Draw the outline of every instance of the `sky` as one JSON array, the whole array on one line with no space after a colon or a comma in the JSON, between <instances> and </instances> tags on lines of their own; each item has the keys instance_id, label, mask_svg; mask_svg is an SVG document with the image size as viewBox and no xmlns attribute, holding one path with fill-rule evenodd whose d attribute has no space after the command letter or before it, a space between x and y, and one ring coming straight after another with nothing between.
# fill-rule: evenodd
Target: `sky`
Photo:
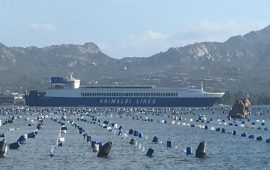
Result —
<instances>
[{"instance_id":1,"label":"sky","mask_svg":"<svg viewBox=\"0 0 270 170\"><path fill-rule=\"evenodd\" d=\"M59 44L83 44L87 42L92 42L96 44L100 47L101 51L113 58L134 57L148 57L157 53L166 51L171 47L179 47L198 42L207 41L216 41L221 42L226 41L229 37L237 35L242 35L254 30L259 30L270 25L270 0L163 0L0 0L0 42L11 47L17 46L21 47L34 46L42 47Z\"/></svg>"}]
</instances>

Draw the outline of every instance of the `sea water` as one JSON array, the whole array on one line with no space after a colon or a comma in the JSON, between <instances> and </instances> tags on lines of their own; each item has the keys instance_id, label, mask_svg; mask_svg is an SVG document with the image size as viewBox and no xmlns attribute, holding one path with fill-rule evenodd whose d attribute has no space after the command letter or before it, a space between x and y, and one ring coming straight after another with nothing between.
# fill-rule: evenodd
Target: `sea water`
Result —
<instances>
[{"instance_id":1,"label":"sea water","mask_svg":"<svg viewBox=\"0 0 270 170\"><path fill-rule=\"evenodd\" d=\"M18 112L14 107L4 111L2 106L1 111L0 120L4 120L11 119L11 115L16 115L16 119L13 123L9 123L0 127L0 134L5 133L5 137L7 144L15 142L21 135L33 132L36 128L38 122L37 115L41 113L49 116L44 121L44 127L39 130L35 138L27 139L26 143L16 150L9 149L5 158L0 158L0 169L101 169L225 169L269 169L270 165L270 145L264 141L270 137L269 132L266 127L270 128L270 107L257 108L253 107L253 113L258 112L264 113L260 115L251 114L250 121L234 119L230 121L226 119L228 108L189 108L161 109L157 111L153 111L153 109L144 109L134 110L130 108L125 110L116 108L111 110L106 108L93 109L83 108L67 108L65 111L60 108L47 108L43 110L39 108L35 108L31 110L21 110ZM112 149L108 158L99 158L96 153L92 152L90 145L79 131L67 121L61 120L62 114L65 114L78 125L83 128L88 135L91 135L92 139L104 143L112 141ZM56 118L60 121L65 123L68 129L66 134L61 134L65 139L65 143L60 148L55 145L62 125L50 119L51 117ZM206 157L203 159L195 157L196 148L202 140L206 141L207 153ZM118 125L109 130L101 125L105 119ZM142 138L128 134L130 128L144 134ZM152 157L145 156L148 148L152 148L154 152ZM185 151L187 147L191 147L194 154L187 155ZM159 140L156 144L152 143L152 137L157 136ZM136 145L128 144L131 138L136 139ZM122 126L123 134L119 136L118 130L118 126ZM217 132L215 128L226 129L226 133ZM90 115L95 116L100 122L96 121L95 125ZM172 141L172 148L166 146L167 141ZM206 120L199 120L200 115L205 115ZM263 140L259 141L255 140L257 136L262 136ZM53 149L54 156L50 156L52 146L56 146ZM248 137L241 137L240 133L246 133ZM236 131L236 136L227 132ZM255 139L248 138L252 133L255 137ZM28 126L30 122L34 122L33 126ZM81 121L82 115L86 121ZM14 131L8 130L14 127ZM228 126L231 122L232 126ZM190 127L193 123L194 127ZM204 126L208 126L207 130Z\"/></svg>"}]
</instances>

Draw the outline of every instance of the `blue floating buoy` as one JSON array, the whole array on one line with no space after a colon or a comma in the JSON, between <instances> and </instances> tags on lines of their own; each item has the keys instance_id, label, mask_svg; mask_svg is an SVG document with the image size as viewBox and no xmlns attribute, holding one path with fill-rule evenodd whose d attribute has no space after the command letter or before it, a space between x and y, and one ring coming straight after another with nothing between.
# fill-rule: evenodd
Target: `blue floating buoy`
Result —
<instances>
[{"instance_id":1,"label":"blue floating buoy","mask_svg":"<svg viewBox=\"0 0 270 170\"><path fill-rule=\"evenodd\" d=\"M270 138L268 139L266 139L266 143L270 143Z\"/></svg>"},{"instance_id":2,"label":"blue floating buoy","mask_svg":"<svg viewBox=\"0 0 270 170\"><path fill-rule=\"evenodd\" d=\"M138 132L139 131L135 130L133 135L136 136L138 136Z\"/></svg>"},{"instance_id":3,"label":"blue floating buoy","mask_svg":"<svg viewBox=\"0 0 270 170\"><path fill-rule=\"evenodd\" d=\"M133 129L130 129L129 132L130 135L134 134L133 133Z\"/></svg>"},{"instance_id":4,"label":"blue floating buoy","mask_svg":"<svg viewBox=\"0 0 270 170\"><path fill-rule=\"evenodd\" d=\"M266 124L264 122L260 124L263 126Z\"/></svg>"},{"instance_id":5,"label":"blue floating buoy","mask_svg":"<svg viewBox=\"0 0 270 170\"><path fill-rule=\"evenodd\" d=\"M135 144L135 139L133 138L131 138L129 142L132 146L133 145Z\"/></svg>"},{"instance_id":6,"label":"blue floating buoy","mask_svg":"<svg viewBox=\"0 0 270 170\"><path fill-rule=\"evenodd\" d=\"M50 153L49 156L51 157L55 157L55 153Z\"/></svg>"},{"instance_id":7,"label":"blue floating buoy","mask_svg":"<svg viewBox=\"0 0 270 170\"><path fill-rule=\"evenodd\" d=\"M158 143L158 137L156 136L154 136L152 140L153 143Z\"/></svg>"},{"instance_id":8,"label":"blue floating buoy","mask_svg":"<svg viewBox=\"0 0 270 170\"><path fill-rule=\"evenodd\" d=\"M119 129L118 136L122 135L123 131L121 129L120 131Z\"/></svg>"},{"instance_id":9,"label":"blue floating buoy","mask_svg":"<svg viewBox=\"0 0 270 170\"><path fill-rule=\"evenodd\" d=\"M260 135L258 138L257 136L257 141L262 141L262 137Z\"/></svg>"},{"instance_id":10,"label":"blue floating buoy","mask_svg":"<svg viewBox=\"0 0 270 170\"><path fill-rule=\"evenodd\" d=\"M122 130L122 126L120 125L118 129L118 130Z\"/></svg>"},{"instance_id":11,"label":"blue floating buoy","mask_svg":"<svg viewBox=\"0 0 270 170\"><path fill-rule=\"evenodd\" d=\"M172 141L167 141L167 147L172 147Z\"/></svg>"},{"instance_id":12,"label":"blue floating buoy","mask_svg":"<svg viewBox=\"0 0 270 170\"><path fill-rule=\"evenodd\" d=\"M90 142L91 140L91 136L87 135L86 140L87 138L87 142Z\"/></svg>"},{"instance_id":13,"label":"blue floating buoy","mask_svg":"<svg viewBox=\"0 0 270 170\"><path fill-rule=\"evenodd\" d=\"M22 135L22 137L21 135L17 141L21 144L25 144L26 140L27 135L26 137L26 135Z\"/></svg>"},{"instance_id":14,"label":"blue floating buoy","mask_svg":"<svg viewBox=\"0 0 270 170\"><path fill-rule=\"evenodd\" d=\"M18 141L10 144L9 143L9 148L12 149L18 149L20 147L20 143Z\"/></svg>"},{"instance_id":15,"label":"blue floating buoy","mask_svg":"<svg viewBox=\"0 0 270 170\"><path fill-rule=\"evenodd\" d=\"M225 133L226 131L223 127L222 129L222 133Z\"/></svg>"},{"instance_id":16,"label":"blue floating buoy","mask_svg":"<svg viewBox=\"0 0 270 170\"><path fill-rule=\"evenodd\" d=\"M206 131L208 128L208 126L205 126Z\"/></svg>"},{"instance_id":17,"label":"blue floating buoy","mask_svg":"<svg viewBox=\"0 0 270 170\"><path fill-rule=\"evenodd\" d=\"M245 124L245 121L242 121L242 124Z\"/></svg>"},{"instance_id":18,"label":"blue floating buoy","mask_svg":"<svg viewBox=\"0 0 270 170\"><path fill-rule=\"evenodd\" d=\"M209 122L211 121L207 121L207 124L211 123Z\"/></svg>"},{"instance_id":19,"label":"blue floating buoy","mask_svg":"<svg viewBox=\"0 0 270 170\"><path fill-rule=\"evenodd\" d=\"M246 133L242 133L241 136L242 137L246 137Z\"/></svg>"},{"instance_id":20,"label":"blue floating buoy","mask_svg":"<svg viewBox=\"0 0 270 170\"><path fill-rule=\"evenodd\" d=\"M35 132L32 132L27 134L27 138L35 138L36 135Z\"/></svg>"},{"instance_id":21,"label":"blue floating buoy","mask_svg":"<svg viewBox=\"0 0 270 170\"><path fill-rule=\"evenodd\" d=\"M143 133L141 131L139 134L139 138L142 138L143 137Z\"/></svg>"},{"instance_id":22,"label":"blue floating buoy","mask_svg":"<svg viewBox=\"0 0 270 170\"><path fill-rule=\"evenodd\" d=\"M233 135L236 135L236 131L233 131Z\"/></svg>"},{"instance_id":23,"label":"blue floating buoy","mask_svg":"<svg viewBox=\"0 0 270 170\"><path fill-rule=\"evenodd\" d=\"M233 126L233 123L229 123L229 126Z\"/></svg>"},{"instance_id":24,"label":"blue floating buoy","mask_svg":"<svg viewBox=\"0 0 270 170\"><path fill-rule=\"evenodd\" d=\"M254 125L257 123L253 122L250 124Z\"/></svg>"},{"instance_id":25,"label":"blue floating buoy","mask_svg":"<svg viewBox=\"0 0 270 170\"><path fill-rule=\"evenodd\" d=\"M254 135L249 135L249 137L247 138L254 139Z\"/></svg>"},{"instance_id":26,"label":"blue floating buoy","mask_svg":"<svg viewBox=\"0 0 270 170\"><path fill-rule=\"evenodd\" d=\"M91 141L91 147L94 147L96 143L96 141Z\"/></svg>"},{"instance_id":27,"label":"blue floating buoy","mask_svg":"<svg viewBox=\"0 0 270 170\"><path fill-rule=\"evenodd\" d=\"M5 136L5 134L0 134L0 137L4 138Z\"/></svg>"},{"instance_id":28,"label":"blue floating buoy","mask_svg":"<svg viewBox=\"0 0 270 170\"><path fill-rule=\"evenodd\" d=\"M154 150L151 148L149 148L146 154L146 156L151 157L152 157Z\"/></svg>"},{"instance_id":29,"label":"blue floating buoy","mask_svg":"<svg viewBox=\"0 0 270 170\"><path fill-rule=\"evenodd\" d=\"M186 149L186 153L187 155L192 154L192 147L187 147Z\"/></svg>"},{"instance_id":30,"label":"blue floating buoy","mask_svg":"<svg viewBox=\"0 0 270 170\"><path fill-rule=\"evenodd\" d=\"M220 131L220 128L216 128L216 131Z\"/></svg>"},{"instance_id":31,"label":"blue floating buoy","mask_svg":"<svg viewBox=\"0 0 270 170\"><path fill-rule=\"evenodd\" d=\"M195 127L195 125L193 124L191 124L191 127Z\"/></svg>"},{"instance_id":32,"label":"blue floating buoy","mask_svg":"<svg viewBox=\"0 0 270 170\"><path fill-rule=\"evenodd\" d=\"M199 120L196 120L196 122L199 122Z\"/></svg>"},{"instance_id":33,"label":"blue floating buoy","mask_svg":"<svg viewBox=\"0 0 270 170\"><path fill-rule=\"evenodd\" d=\"M62 126L61 129L62 130L66 130L67 132L67 127L66 126Z\"/></svg>"}]
</instances>

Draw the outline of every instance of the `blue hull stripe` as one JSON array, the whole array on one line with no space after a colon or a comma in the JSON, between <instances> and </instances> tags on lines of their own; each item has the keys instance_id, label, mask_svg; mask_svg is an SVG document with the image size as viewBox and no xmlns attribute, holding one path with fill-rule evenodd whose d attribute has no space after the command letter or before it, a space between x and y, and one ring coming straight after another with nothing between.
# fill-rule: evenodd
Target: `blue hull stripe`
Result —
<instances>
[{"instance_id":1,"label":"blue hull stripe","mask_svg":"<svg viewBox=\"0 0 270 170\"><path fill-rule=\"evenodd\" d=\"M219 98L218 97L204 98L171 98L173 97L167 98L150 98L152 97L146 98L116 98L94 97L76 97L72 98L62 97L41 97L25 96L25 100L27 105L32 106L53 106L58 107L62 106L73 107L81 106L90 107L212 107Z\"/></svg>"}]
</instances>

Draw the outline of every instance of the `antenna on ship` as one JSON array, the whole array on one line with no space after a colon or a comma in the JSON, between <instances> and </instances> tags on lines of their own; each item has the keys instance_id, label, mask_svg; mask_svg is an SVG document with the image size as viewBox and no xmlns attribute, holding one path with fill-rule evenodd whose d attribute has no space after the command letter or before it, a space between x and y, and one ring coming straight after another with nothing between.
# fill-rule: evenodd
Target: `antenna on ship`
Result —
<instances>
[{"instance_id":1,"label":"antenna on ship","mask_svg":"<svg viewBox=\"0 0 270 170\"><path fill-rule=\"evenodd\" d=\"M70 78L72 81L73 77L73 72L71 72L70 74Z\"/></svg>"},{"instance_id":2,"label":"antenna on ship","mask_svg":"<svg viewBox=\"0 0 270 170\"><path fill-rule=\"evenodd\" d=\"M204 91L203 85L203 81L201 81L201 90Z\"/></svg>"}]
</instances>

